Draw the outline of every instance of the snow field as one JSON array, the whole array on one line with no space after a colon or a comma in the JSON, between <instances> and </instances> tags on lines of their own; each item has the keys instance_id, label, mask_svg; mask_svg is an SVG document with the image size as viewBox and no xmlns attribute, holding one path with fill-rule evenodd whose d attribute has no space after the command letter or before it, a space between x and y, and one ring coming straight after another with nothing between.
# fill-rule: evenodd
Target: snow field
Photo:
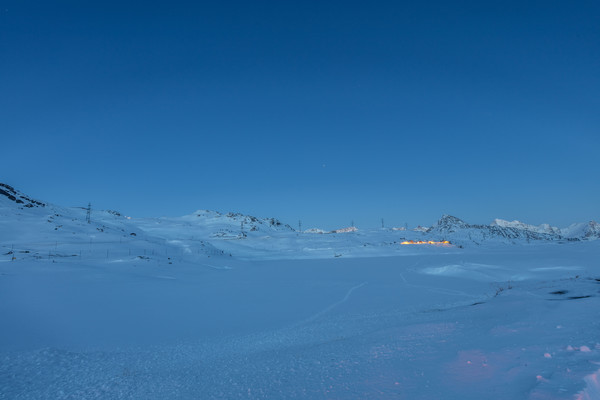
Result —
<instances>
[{"instance_id":1,"label":"snow field","mask_svg":"<svg viewBox=\"0 0 600 400\"><path fill-rule=\"evenodd\" d=\"M0 333L0 398L13 399L262 398L379 398L510 399L595 398L600 346L599 305L600 275L594 242L566 248L540 246L499 251L370 258L335 258L316 260L266 260L242 261L227 257L212 257L202 265L193 262L165 263L128 263L25 260L0 264L0 313L4 327Z\"/></svg>"}]
</instances>

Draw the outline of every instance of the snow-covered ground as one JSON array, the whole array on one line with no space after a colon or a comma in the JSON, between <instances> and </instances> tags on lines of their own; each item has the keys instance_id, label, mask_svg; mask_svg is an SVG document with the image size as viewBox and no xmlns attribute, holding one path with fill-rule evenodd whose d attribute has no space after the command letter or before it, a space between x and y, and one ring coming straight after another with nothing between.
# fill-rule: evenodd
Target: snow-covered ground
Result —
<instances>
[{"instance_id":1,"label":"snow-covered ground","mask_svg":"<svg viewBox=\"0 0 600 400\"><path fill-rule=\"evenodd\" d=\"M50 206L25 208L3 202L0 211L0 399L291 399L600 399L600 240L550 240L545 236L503 237L509 231L468 227L453 237L475 237L478 244L464 240L464 246L400 245L400 240L426 238L426 231L360 230L343 233L299 233L276 220L203 212L180 218L130 219L113 212L94 212L88 225L85 210ZM439 235L448 227L446 222L428 235ZM501 239L490 240L490 233L501 232Z\"/></svg>"}]
</instances>

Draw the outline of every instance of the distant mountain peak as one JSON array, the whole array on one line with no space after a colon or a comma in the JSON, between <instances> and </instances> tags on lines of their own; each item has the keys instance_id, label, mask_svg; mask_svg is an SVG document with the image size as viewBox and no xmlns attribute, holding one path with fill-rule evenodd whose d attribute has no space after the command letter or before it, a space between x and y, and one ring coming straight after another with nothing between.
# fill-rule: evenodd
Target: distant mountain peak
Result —
<instances>
[{"instance_id":1,"label":"distant mountain peak","mask_svg":"<svg viewBox=\"0 0 600 400\"><path fill-rule=\"evenodd\" d=\"M469 227L469 224L458 218L448 214L444 214L439 220L436 226L431 229L440 232L454 232L460 229Z\"/></svg>"},{"instance_id":2,"label":"distant mountain peak","mask_svg":"<svg viewBox=\"0 0 600 400\"><path fill-rule=\"evenodd\" d=\"M542 224L538 226L527 224L517 220L509 221L501 219L495 219L489 226L496 226L506 228L514 228L533 232L551 234L560 234L561 232L559 228L552 226L548 224Z\"/></svg>"},{"instance_id":3,"label":"distant mountain peak","mask_svg":"<svg viewBox=\"0 0 600 400\"><path fill-rule=\"evenodd\" d=\"M587 238L600 238L600 223L597 223L597 222L593 220L589 222L585 228L585 231L584 236Z\"/></svg>"},{"instance_id":4,"label":"distant mountain peak","mask_svg":"<svg viewBox=\"0 0 600 400\"><path fill-rule=\"evenodd\" d=\"M448 214L443 214L439 221L438 220L438 224L454 223L459 224L466 224L464 221L459 218L456 217Z\"/></svg>"}]
</instances>

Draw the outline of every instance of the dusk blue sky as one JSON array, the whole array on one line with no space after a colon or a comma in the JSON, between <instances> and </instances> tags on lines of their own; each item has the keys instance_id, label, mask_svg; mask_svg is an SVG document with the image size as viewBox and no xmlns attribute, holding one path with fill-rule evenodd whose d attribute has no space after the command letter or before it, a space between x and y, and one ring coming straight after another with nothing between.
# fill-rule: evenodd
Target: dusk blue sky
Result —
<instances>
[{"instance_id":1,"label":"dusk blue sky","mask_svg":"<svg viewBox=\"0 0 600 400\"><path fill-rule=\"evenodd\" d=\"M115 209L132 216L178 216L200 209L241 212L263 217L276 217L295 226L332 228L349 225L353 219L358 227L377 227L383 217L387 226L431 225L445 212L475 223L489 223L494 217L558 225L600 218L600 1L416 1L412 2L302 1L135 2L23 1L0 1L0 129L1 135L0 180L36 198L62 205Z\"/></svg>"}]
</instances>

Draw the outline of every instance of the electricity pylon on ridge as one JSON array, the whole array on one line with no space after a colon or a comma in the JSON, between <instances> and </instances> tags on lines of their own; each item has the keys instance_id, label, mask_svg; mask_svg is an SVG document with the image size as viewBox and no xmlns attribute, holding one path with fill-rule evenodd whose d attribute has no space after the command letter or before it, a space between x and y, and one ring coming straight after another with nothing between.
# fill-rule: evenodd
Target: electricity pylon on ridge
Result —
<instances>
[{"instance_id":1,"label":"electricity pylon on ridge","mask_svg":"<svg viewBox=\"0 0 600 400\"><path fill-rule=\"evenodd\" d=\"M86 210L86 221L89 225L91 222L91 203L88 203L88 206Z\"/></svg>"}]
</instances>

